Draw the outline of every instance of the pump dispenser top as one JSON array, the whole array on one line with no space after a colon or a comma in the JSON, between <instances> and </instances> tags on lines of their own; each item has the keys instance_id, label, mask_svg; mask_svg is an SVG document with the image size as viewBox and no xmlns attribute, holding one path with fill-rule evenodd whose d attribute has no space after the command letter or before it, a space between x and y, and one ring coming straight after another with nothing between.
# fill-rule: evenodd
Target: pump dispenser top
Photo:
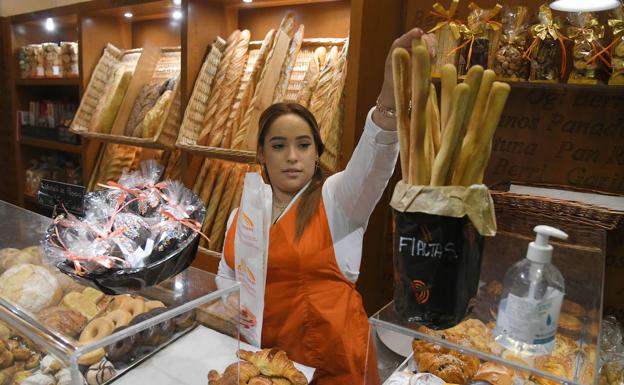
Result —
<instances>
[{"instance_id":1,"label":"pump dispenser top","mask_svg":"<svg viewBox=\"0 0 624 385\"><path fill-rule=\"evenodd\" d=\"M537 263L550 263L552 258L553 247L549 242L549 238L553 237L565 240L569 237L565 232L550 226L544 225L537 225L534 229L537 235L535 241L529 243L527 255L527 259Z\"/></svg>"}]
</instances>

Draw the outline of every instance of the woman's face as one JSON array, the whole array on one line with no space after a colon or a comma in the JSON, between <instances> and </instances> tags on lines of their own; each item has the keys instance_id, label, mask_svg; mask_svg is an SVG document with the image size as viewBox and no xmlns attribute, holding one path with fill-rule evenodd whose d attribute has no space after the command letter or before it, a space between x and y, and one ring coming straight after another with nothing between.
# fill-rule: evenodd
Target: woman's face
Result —
<instances>
[{"instance_id":1,"label":"woman's face","mask_svg":"<svg viewBox=\"0 0 624 385\"><path fill-rule=\"evenodd\" d=\"M264 144L260 146L258 151L260 162L264 163L272 186L286 193L296 193L307 183L311 180L316 167L317 153L311 128L304 119L295 114L286 114L276 119L268 129Z\"/></svg>"}]
</instances>

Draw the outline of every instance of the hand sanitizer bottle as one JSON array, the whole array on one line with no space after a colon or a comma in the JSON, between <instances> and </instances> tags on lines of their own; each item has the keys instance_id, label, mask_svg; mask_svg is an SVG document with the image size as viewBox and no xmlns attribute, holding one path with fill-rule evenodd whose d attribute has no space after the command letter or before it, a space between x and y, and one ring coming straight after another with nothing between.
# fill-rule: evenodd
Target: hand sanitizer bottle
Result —
<instances>
[{"instance_id":1,"label":"hand sanitizer bottle","mask_svg":"<svg viewBox=\"0 0 624 385\"><path fill-rule=\"evenodd\" d=\"M535 241L529 244L526 259L521 260L509 269L504 277L502 294L497 316L497 323L494 332L495 340L504 347L520 353L535 355L543 355L548 354L553 350L555 337L558 325L560 311L565 291L563 277L559 270L551 263L553 248L549 243L549 237L556 237L562 239L568 239L567 234L553 227L541 225L534 228L537 235Z\"/></svg>"}]
</instances>

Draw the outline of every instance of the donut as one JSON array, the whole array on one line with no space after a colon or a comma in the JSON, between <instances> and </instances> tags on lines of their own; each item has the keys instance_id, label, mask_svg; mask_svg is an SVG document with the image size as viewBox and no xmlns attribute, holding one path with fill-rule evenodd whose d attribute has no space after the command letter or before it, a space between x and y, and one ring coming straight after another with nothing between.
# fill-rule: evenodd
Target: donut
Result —
<instances>
[{"instance_id":1,"label":"donut","mask_svg":"<svg viewBox=\"0 0 624 385\"><path fill-rule=\"evenodd\" d=\"M139 315L145 312L145 303L142 299L134 298L129 298L122 302L122 303L119 307L119 309L127 311L133 319Z\"/></svg>"},{"instance_id":2,"label":"donut","mask_svg":"<svg viewBox=\"0 0 624 385\"><path fill-rule=\"evenodd\" d=\"M169 339L174 334L175 330L175 325L173 319L168 319L161 322L154 326L156 330L156 334L158 338L157 344L163 343ZM150 317L154 317L168 310L165 308L157 308L149 312Z\"/></svg>"},{"instance_id":3,"label":"donut","mask_svg":"<svg viewBox=\"0 0 624 385\"><path fill-rule=\"evenodd\" d=\"M159 329L155 325L147 328L138 333L138 344L143 345L152 346L157 345L160 339L159 333ZM130 326L135 325L153 317L150 313L143 313L134 318L130 324Z\"/></svg>"},{"instance_id":4,"label":"donut","mask_svg":"<svg viewBox=\"0 0 624 385\"><path fill-rule=\"evenodd\" d=\"M134 334L113 343L105 347L106 354L109 360L113 362L122 362L122 363L130 361L138 344L139 337L138 334ZM127 328L127 326L122 326L117 330L120 331Z\"/></svg>"},{"instance_id":5,"label":"donut","mask_svg":"<svg viewBox=\"0 0 624 385\"><path fill-rule=\"evenodd\" d=\"M82 345L86 345L91 342L101 339L111 334L114 329L113 321L105 317L98 317L91 321L83 330L80 336L79 343ZM105 353L104 348L99 348L80 357L78 362L82 365L91 365L99 361L104 357Z\"/></svg>"},{"instance_id":6,"label":"donut","mask_svg":"<svg viewBox=\"0 0 624 385\"><path fill-rule=\"evenodd\" d=\"M146 311L150 311L157 308L163 308L166 306L160 301L155 300L151 301L146 301L145 304L145 309Z\"/></svg>"},{"instance_id":7,"label":"donut","mask_svg":"<svg viewBox=\"0 0 624 385\"><path fill-rule=\"evenodd\" d=\"M186 312L174 317L173 322L177 330L183 330L187 329L191 327L195 324L195 316L194 309L190 311Z\"/></svg>"},{"instance_id":8,"label":"donut","mask_svg":"<svg viewBox=\"0 0 624 385\"><path fill-rule=\"evenodd\" d=\"M103 358L101 361L90 366L87 371L86 375L87 383L90 385L100 385L106 382L112 378L116 373L115 368L111 362Z\"/></svg>"},{"instance_id":9,"label":"donut","mask_svg":"<svg viewBox=\"0 0 624 385\"><path fill-rule=\"evenodd\" d=\"M114 330L124 326L128 325L132 319L132 315L128 312L122 309L117 309L107 314L105 317L111 320L114 325Z\"/></svg>"}]
</instances>

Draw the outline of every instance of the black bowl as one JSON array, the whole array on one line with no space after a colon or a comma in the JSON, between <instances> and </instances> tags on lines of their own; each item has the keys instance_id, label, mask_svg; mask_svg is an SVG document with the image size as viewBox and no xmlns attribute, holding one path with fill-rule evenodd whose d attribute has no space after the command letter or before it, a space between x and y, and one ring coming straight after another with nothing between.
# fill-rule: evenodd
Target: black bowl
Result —
<instances>
[{"instance_id":1,"label":"black bowl","mask_svg":"<svg viewBox=\"0 0 624 385\"><path fill-rule=\"evenodd\" d=\"M199 235L193 234L184 242L185 246L159 260L139 268L129 269L122 269L96 274L77 274L71 262L66 261L56 264L60 271L68 275L78 282L83 285L90 286L110 295L122 294L131 291L136 291L151 286L156 285L165 280L181 272L190 266L195 258L199 243Z\"/></svg>"},{"instance_id":2,"label":"black bowl","mask_svg":"<svg viewBox=\"0 0 624 385\"><path fill-rule=\"evenodd\" d=\"M190 266L195 258L200 238L199 234L191 232L188 237L178 244L176 248L162 257L139 268L129 268L113 269L100 272L85 273L77 274L71 261L65 260L56 264L58 269L83 285L90 286L110 295L121 294L130 291L136 291L147 287L156 285L165 280L181 272ZM192 194L193 203L199 207L190 217L202 224L207 210L196 194ZM52 237L54 233L54 223L48 228L47 236Z\"/></svg>"}]
</instances>

